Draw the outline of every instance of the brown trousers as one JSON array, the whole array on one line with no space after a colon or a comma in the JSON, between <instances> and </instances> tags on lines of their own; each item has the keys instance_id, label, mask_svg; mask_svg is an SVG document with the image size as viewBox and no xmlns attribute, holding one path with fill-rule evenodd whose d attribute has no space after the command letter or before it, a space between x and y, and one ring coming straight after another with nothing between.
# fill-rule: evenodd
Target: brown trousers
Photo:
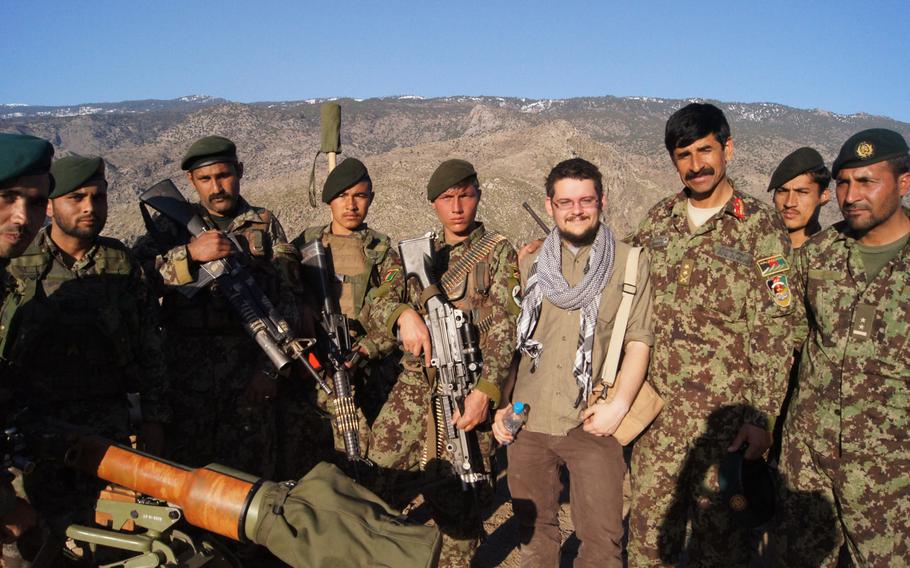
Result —
<instances>
[{"instance_id":1,"label":"brown trousers","mask_svg":"<svg viewBox=\"0 0 910 568\"><path fill-rule=\"evenodd\" d=\"M508 482L521 541L521 567L552 567L559 566L561 539L558 520L561 486L559 468L565 463L569 472L570 501L572 518L581 547L575 565L580 568L591 566L603 567L622 566L621 543L623 534L622 517L622 486L625 467L621 445L612 437L601 437L586 433L579 426L564 436L555 436L522 430L508 449Z\"/></svg>"}]
</instances>

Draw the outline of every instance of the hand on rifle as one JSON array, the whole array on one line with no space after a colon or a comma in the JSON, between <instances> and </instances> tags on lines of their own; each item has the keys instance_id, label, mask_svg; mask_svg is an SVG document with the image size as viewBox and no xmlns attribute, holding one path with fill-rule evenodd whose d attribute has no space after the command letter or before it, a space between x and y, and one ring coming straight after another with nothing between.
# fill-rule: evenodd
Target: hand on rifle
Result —
<instances>
[{"instance_id":1,"label":"hand on rifle","mask_svg":"<svg viewBox=\"0 0 910 568\"><path fill-rule=\"evenodd\" d=\"M423 352L426 366L430 365L432 349L432 344L429 331L422 317L413 308L408 308L399 316L397 322L399 333L399 338L405 350L417 358Z\"/></svg>"},{"instance_id":2,"label":"hand on rifle","mask_svg":"<svg viewBox=\"0 0 910 568\"><path fill-rule=\"evenodd\" d=\"M487 419L489 411L490 399L485 393L475 389L466 396L464 402L464 412L463 414L456 409L453 418L453 422L456 427L465 431L470 431Z\"/></svg>"},{"instance_id":3,"label":"hand on rifle","mask_svg":"<svg viewBox=\"0 0 910 568\"><path fill-rule=\"evenodd\" d=\"M760 458L772 445L772 434L763 428L750 424L743 424L738 433L731 444L728 448L728 452L734 452L739 450L743 443L748 444L744 457L748 460L755 460Z\"/></svg>"},{"instance_id":4,"label":"hand on rifle","mask_svg":"<svg viewBox=\"0 0 910 568\"><path fill-rule=\"evenodd\" d=\"M194 237L187 246L187 251L191 260L202 263L225 258L231 253L232 247L231 241L222 233L217 231L207 231L196 237Z\"/></svg>"}]
</instances>

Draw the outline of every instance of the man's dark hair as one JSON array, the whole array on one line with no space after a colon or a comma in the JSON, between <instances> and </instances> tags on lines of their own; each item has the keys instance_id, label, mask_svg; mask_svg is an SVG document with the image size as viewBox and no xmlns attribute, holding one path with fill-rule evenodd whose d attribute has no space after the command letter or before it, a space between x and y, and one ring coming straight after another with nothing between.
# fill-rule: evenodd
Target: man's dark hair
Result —
<instances>
[{"instance_id":1,"label":"man's dark hair","mask_svg":"<svg viewBox=\"0 0 910 568\"><path fill-rule=\"evenodd\" d=\"M672 158L675 149L687 146L700 139L713 133L722 147L730 137L730 127L722 111L715 106L707 103L692 103L676 111L667 121L665 131L665 145Z\"/></svg>"},{"instance_id":2,"label":"man's dark hair","mask_svg":"<svg viewBox=\"0 0 910 568\"><path fill-rule=\"evenodd\" d=\"M905 154L889 159L888 163L895 178L896 178L906 173L910 172L910 154Z\"/></svg>"},{"instance_id":3,"label":"man's dark hair","mask_svg":"<svg viewBox=\"0 0 910 568\"><path fill-rule=\"evenodd\" d=\"M820 193L827 189L831 181L832 177L830 170L824 165L806 171L805 173L809 175L814 183L818 184L819 192Z\"/></svg>"},{"instance_id":4,"label":"man's dark hair","mask_svg":"<svg viewBox=\"0 0 910 568\"><path fill-rule=\"evenodd\" d=\"M563 179L590 180L594 182L596 192L598 200L602 199L603 193L602 176L597 166L581 158L573 158L561 162L552 168L546 179L545 185L547 197L552 198L554 194L554 189L555 183Z\"/></svg>"}]
</instances>

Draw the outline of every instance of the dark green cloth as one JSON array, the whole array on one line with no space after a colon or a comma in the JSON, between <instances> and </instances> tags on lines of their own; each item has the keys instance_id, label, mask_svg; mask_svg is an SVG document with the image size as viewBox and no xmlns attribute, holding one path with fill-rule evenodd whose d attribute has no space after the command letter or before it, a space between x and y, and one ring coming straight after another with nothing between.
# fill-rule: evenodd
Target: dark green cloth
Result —
<instances>
[{"instance_id":1,"label":"dark green cloth","mask_svg":"<svg viewBox=\"0 0 910 568\"><path fill-rule=\"evenodd\" d=\"M321 113L321 136L320 151L324 153L332 152L337 153L341 151L340 138L340 130L341 114L340 105L336 102L326 102L321 105L320 111Z\"/></svg>"},{"instance_id":2,"label":"dark green cloth","mask_svg":"<svg viewBox=\"0 0 910 568\"><path fill-rule=\"evenodd\" d=\"M52 165L50 170L56 182L56 187L49 197L54 199L72 192L88 184L89 180L105 180L105 165L103 159L99 157L87 157L73 154L55 161Z\"/></svg>"},{"instance_id":3,"label":"dark green cloth","mask_svg":"<svg viewBox=\"0 0 910 568\"><path fill-rule=\"evenodd\" d=\"M858 243L856 245L865 268L868 282L873 280L890 261L897 256L907 243L910 235L906 235L901 238L889 244L877 246L865 245Z\"/></svg>"},{"instance_id":4,"label":"dark green cloth","mask_svg":"<svg viewBox=\"0 0 910 568\"><path fill-rule=\"evenodd\" d=\"M184 156L181 164L181 168L186 171L192 170L217 163L222 163L226 162L237 163L236 145L230 139L219 136L208 136L198 140L191 145Z\"/></svg>"},{"instance_id":5,"label":"dark green cloth","mask_svg":"<svg viewBox=\"0 0 910 568\"><path fill-rule=\"evenodd\" d=\"M906 140L898 133L888 129L875 128L862 131L853 135L845 142L832 166L832 174L836 177L841 168L854 168L869 165L907 154L909 149Z\"/></svg>"},{"instance_id":6,"label":"dark green cloth","mask_svg":"<svg viewBox=\"0 0 910 568\"><path fill-rule=\"evenodd\" d=\"M782 186L789 181L800 175L812 170L825 166L824 160L817 150L810 147L802 147L789 154L778 166L773 173L769 182L768 191L773 190Z\"/></svg>"},{"instance_id":7,"label":"dark green cloth","mask_svg":"<svg viewBox=\"0 0 910 568\"><path fill-rule=\"evenodd\" d=\"M340 164L327 176L322 193L322 201L327 204L338 195L354 185L364 180L370 181L366 166L359 160L355 158L347 158Z\"/></svg>"},{"instance_id":8,"label":"dark green cloth","mask_svg":"<svg viewBox=\"0 0 910 568\"><path fill-rule=\"evenodd\" d=\"M440 195L449 189L468 181L472 181L477 179L477 174L472 164L464 160L458 159L451 159L441 163L433 173L427 185L427 197L432 202Z\"/></svg>"},{"instance_id":9,"label":"dark green cloth","mask_svg":"<svg viewBox=\"0 0 910 568\"><path fill-rule=\"evenodd\" d=\"M0 184L10 181L21 176L45 173L49 172L54 151L53 146L47 141L33 136L7 133L0 133ZM53 190L53 178L51 187Z\"/></svg>"}]
</instances>

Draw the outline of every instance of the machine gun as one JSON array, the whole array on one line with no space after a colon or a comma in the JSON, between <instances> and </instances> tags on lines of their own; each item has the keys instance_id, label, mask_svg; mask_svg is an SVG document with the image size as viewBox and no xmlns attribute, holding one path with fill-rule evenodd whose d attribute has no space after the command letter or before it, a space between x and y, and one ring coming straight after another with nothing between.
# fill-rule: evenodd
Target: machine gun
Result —
<instances>
[{"instance_id":1,"label":"machine gun","mask_svg":"<svg viewBox=\"0 0 910 568\"><path fill-rule=\"evenodd\" d=\"M358 417L351 384L349 366L355 368L359 353L352 354L351 339L348 327L347 318L341 311L339 303L330 285L329 275L334 273L332 262L321 240L317 238L300 249L305 280L311 290L316 292L322 298L321 321L321 333L317 340L317 348L330 363L333 380L334 399L333 418L334 426L343 437L347 459L352 462L364 461L361 452L358 436Z\"/></svg>"},{"instance_id":2,"label":"machine gun","mask_svg":"<svg viewBox=\"0 0 910 568\"><path fill-rule=\"evenodd\" d=\"M193 526L235 541L262 545L287 564L296 567L334 566L361 563L369 557L391 566L435 567L441 546L441 536L435 528L406 523L378 497L351 481L332 465L322 462L298 482L273 482L216 464L196 469L173 463L85 432L82 428L51 420L30 418L6 426L0 445L6 464L48 460L61 462L79 472L116 484L103 491L96 504L96 520L101 526L69 525L65 535L92 550L99 546L134 555L102 568L158 568L241 567L241 563L217 539L206 533L196 539L174 527L182 519ZM63 544L60 539L49 539L32 564L33 568L51 567ZM338 535L344 535L345 546L338 549Z\"/></svg>"},{"instance_id":3,"label":"machine gun","mask_svg":"<svg viewBox=\"0 0 910 568\"><path fill-rule=\"evenodd\" d=\"M326 393L331 393L331 389L307 361L306 353L315 343L314 339L294 337L289 325L276 309L238 257L243 255L243 250L233 235L226 235L233 245L234 252L227 257L201 264L197 281L178 288L190 298L203 288L216 283L240 319L244 328L265 353L279 374L286 377L291 372L292 360L298 360ZM169 178L154 185L139 196L140 201L184 228L193 236L198 236L207 231L212 230L185 199Z\"/></svg>"},{"instance_id":4,"label":"machine gun","mask_svg":"<svg viewBox=\"0 0 910 568\"><path fill-rule=\"evenodd\" d=\"M438 456L448 453L464 490L476 490L479 485L491 482L491 475L484 470L476 434L456 428L453 423L454 410L464 411L464 399L478 379L483 366L477 332L468 314L452 307L433 275L434 235L430 232L425 236L400 241L399 250L406 278L416 277L422 287L421 302L426 312L424 319L431 335L432 347L431 365L437 370L436 386L432 398L436 419Z\"/></svg>"}]
</instances>

